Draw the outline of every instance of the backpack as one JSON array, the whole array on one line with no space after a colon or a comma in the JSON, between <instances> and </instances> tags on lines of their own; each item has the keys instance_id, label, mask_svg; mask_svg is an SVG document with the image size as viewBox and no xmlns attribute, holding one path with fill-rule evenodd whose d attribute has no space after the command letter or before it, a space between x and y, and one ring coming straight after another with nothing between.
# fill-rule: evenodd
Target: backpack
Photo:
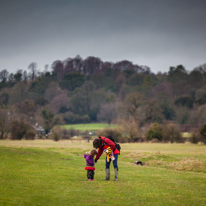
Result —
<instances>
[{"instance_id":1,"label":"backpack","mask_svg":"<svg viewBox=\"0 0 206 206\"><path fill-rule=\"evenodd\" d=\"M105 138L105 139L109 139L115 143L115 147L120 153L121 148L120 144L116 143L114 139L110 136L106 137ZM106 144L107 145L103 139L102 139L105 145Z\"/></svg>"}]
</instances>

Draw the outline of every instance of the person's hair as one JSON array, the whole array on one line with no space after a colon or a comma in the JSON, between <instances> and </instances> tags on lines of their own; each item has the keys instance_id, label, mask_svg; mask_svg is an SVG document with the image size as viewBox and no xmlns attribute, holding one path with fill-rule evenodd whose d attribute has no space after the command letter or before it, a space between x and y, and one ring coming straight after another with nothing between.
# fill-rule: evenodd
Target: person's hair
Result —
<instances>
[{"instance_id":1,"label":"person's hair","mask_svg":"<svg viewBox=\"0 0 206 206\"><path fill-rule=\"evenodd\" d=\"M99 137L97 140L96 138L93 142L93 147L97 149L98 147L99 149L101 145L101 141L102 141Z\"/></svg>"},{"instance_id":2,"label":"person's hair","mask_svg":"<svg viewBox=\"0 0 206 206\"><path fill-rule=\"evenodd\" d=\"M91 155L94 156L98 153L97 152L95 149L92 149L90 152Z\"/></svg>"}]
</instances>

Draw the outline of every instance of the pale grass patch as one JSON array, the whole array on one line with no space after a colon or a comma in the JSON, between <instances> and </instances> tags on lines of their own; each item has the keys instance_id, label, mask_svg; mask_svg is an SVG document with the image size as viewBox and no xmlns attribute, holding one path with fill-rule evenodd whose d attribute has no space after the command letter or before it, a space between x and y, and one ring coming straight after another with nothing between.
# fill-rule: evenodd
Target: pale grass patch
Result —
<instances>
[{"instance_id":1,"label":"pale grass patch","mask_svg":"<svg viewBox=\"0 0 206 206\"><path fill-rule=\"evenodd\" d=\"M202 145L188 144L190 143L185 144L181 144L173 143L174 144L166 143L123 143L125 144L121 144L122 150L122 151L129 152L138 152L142 153L143 152L154 153L159 151L163 154L167 154L190 155L205 155L206 153L206 145Z\"/></svg>"},{"instance_id":2,"label":"pale grass patch","mask_svg":"<svg viewBox=\"0 0 206 206\"><path fill-rule=\"evenodd\" d=\"M129 151L125 152L124 158L129 159L133 162L139 160L137 161L142 161L146 165L152 167L159 167L164 168L181 171L206 172L206 161L203 155L196 155L192 157L187 157L180 155L177 156L173 154L166 154L159 152L161 151L147 153L141 152L127 152Z\"/></svg>"},{"instance_id":3,"label":"pale grass patch","mask_svg":"<svg viewBox=\"0 0 206 206\"><path fill-rule=\"evenodd\" d=\"M163 154L162 155L160 151L158 151L154 153L143 153L137 152L129 153L124 156L124 158L133 158L133 159L137 158L141 159L139 158L153 158L153 159L162 157L166 158L169 157Z\"/></svg>"},{"instance_id":4,"label":"pale grass patch","mask_svg":"<svg viewBox=\"0 0 206 206\"><path fill-rule=\"evenodd\" d=\"M142 158L144 156L143 153L130 153L126 155L125 154L124 158L130 158L135 159Z\"/></svg>"},{"instance_id":5,"label":"pale grass patch","mask_svg":"<svg viewBox=\"0 0 206 206\"><path fill-rule=\"evenodd\" d=\"M191 133L187 132L182 132L182 137L187 138L189 138L193 135Z\"/></svg>"},{"instance_id":6,"label":"pale grass patch","mask_svg":"<svg viewBox=\"0 0 206 206\"><path fill-rule=\"evenodd\" d=\"M38 140L1 140L0 142L0 146L13 147L32 147L47 148L51 147L63 149L66 148L75 148L86 149L91 148L93 147L92 142L91 140L89 144L86 140L62 140L55 142L57 141L49 140L40 140L36 139Z\"/></svg>"},{"instance_id":7,"label":"pale grass patch","mask_svg":"<svg viewBox=\"0 0 206 206\"><path fill-rule=\"evenodd\" d=\"M170 168L175 169L175 170L186 171L191 171L200 172L206 170L206 161L201 161L192 157L188 158L185 158L177 162L173 162L167 165L169 169Z\"/></svg>"}]
</instances>

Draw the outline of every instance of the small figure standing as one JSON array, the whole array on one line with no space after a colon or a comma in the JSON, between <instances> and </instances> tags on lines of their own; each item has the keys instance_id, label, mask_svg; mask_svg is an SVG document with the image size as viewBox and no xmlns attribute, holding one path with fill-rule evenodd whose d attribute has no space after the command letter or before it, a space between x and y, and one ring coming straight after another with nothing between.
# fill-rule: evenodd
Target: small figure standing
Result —
<instances>
[{"instance_id":1,"label":"small figure standing","mask_svg":"<svg viewBox=\"0 0 206 206\"><path fill-rule=\"evenodd\" d=\"M95 175L94 170L95 170L94 163L95 165L94 160L95 155L96 157L97 151L94 149L93 148L90 152L86 152L84 155L85 161L86 159L86 165L85 170L87 170L87 175L88 181L92 181L96 180L94 178L94 173Z\"/></svg>"}]
</instances>

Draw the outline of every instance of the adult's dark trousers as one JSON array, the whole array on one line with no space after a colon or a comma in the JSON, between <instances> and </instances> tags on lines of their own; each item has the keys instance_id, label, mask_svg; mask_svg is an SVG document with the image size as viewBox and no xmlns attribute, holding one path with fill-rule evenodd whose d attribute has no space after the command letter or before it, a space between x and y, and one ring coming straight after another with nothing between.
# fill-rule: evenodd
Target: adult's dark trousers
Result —
<instances>
[{"instance_id":1,"label":"adult's dark trousers","mask_svg":"<svg viewBox=\"0 0 206 206\"><path fill-rule=\"evenodd\" d=\"M114 169L118 169L117 160L118 162L118 154L116 154L114 155L115 159L113 162ZM110 168L111 158L110 159L109 163L108 161L107 163L107 156L106 158L106 169L109 169Z\"/></svg>"}]
</instances>

